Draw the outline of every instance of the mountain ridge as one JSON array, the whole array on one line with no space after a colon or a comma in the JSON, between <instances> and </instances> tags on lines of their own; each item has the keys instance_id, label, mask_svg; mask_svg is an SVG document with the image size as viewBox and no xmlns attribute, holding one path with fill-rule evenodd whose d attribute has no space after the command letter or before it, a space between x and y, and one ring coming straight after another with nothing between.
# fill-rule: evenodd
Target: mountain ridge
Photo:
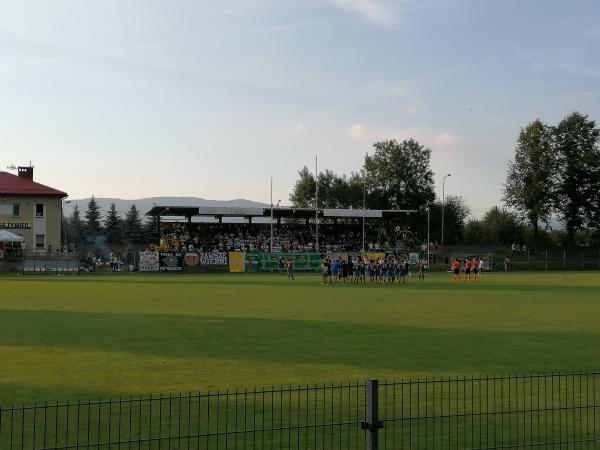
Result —
<instances>
[{"instance_id":1,"label":"mountain ridge","mask_svg":"<svg viewBox=\"0 0 600 450\"><path fill-rule=\"evenodd\" d=\"M213 200L196 197L160 196L158 197L150 197L138 199L128 199L105 197L94 197L99 207L102 217L104 217L110 208L111 204L114 202L119 216L123 217L134 203L143 217L154 206L194 206L204 207L208 206L221 207L264 207L268 204L245 199L219 200ZM69 204L65 202L64 209L64 214L67 218L71 216L76 205L82 215L86 209L91 197L88 198L68 200Z\"/></svg>"}]
</instances>

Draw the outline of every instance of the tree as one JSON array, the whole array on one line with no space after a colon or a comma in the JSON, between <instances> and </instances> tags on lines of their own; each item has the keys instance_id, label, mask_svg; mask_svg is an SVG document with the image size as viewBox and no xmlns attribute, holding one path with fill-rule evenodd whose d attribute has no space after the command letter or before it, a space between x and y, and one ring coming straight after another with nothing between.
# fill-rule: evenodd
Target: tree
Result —
<instances>
[{"instance_id":1,"label":"tree","mask_svg":"<svg viewBox=\"0 0 600 450\"><path fill-rule=\"evenodd\" d=\"M71 216L68 220L68 225L67 232L69 242L79 243L83 239L84 233L84 225L82 221L78 205L75 205Z\"/></svg>"},{"instance_id":2,"label":"tree","mask_svg":"<svg viewBox=\"0 0 600 450\"><path fill-rule=\"evenodd\" d=\"M494 206L484 214L480 220L472 220L468 222L465 228L465 241L471 244L488 245L509 245L513 243L519 243L523 241L524 230L516 215L508 210Z\"/></svg>"},{"instance_id":3,"label":"tree","mask_svg":"<svg viewBox=\"0 0 600 450\"><path fill-rule=\"evenodd\" d=\"M373 145L375 152L372 156L366 155L364 163L364 172L369 188L369 203L371 207L382 209L418 209L431 203L435 198L433 178L433 173L430 168L430 162L431 150L421 145L416 141L411 139L400 142L393 140L377 142Z\"/></svg>"},{"instance_id":4,"label":"tree","mask_svg":"<svg viewBox=\"0 0 600 450\"><path fill-rule=\"evenodd\" d=\"M319 208L338 208L361 207L362 203L362 198L363 180L361 176L353 172L349 178L345 175L338 175L328 169L318 174L319 194ZM298 173L299 177L290 196L290 200L294 206L305 208L315 208L315 177L305 165Z\"/></svg>"},{"instance_id":5,"label":"tree","mask_svg":"<svg viewBox=\"0 0 600 450\"><path fill-rule=\"evenodd\" d=\"M142 227L143 236L142 241L145 243L158 243L160 239L160 234L157 230L156 222L153 218L143 222Z\"/></svg>"},{"instance_id":6,"label":"tree","mask_svg":"<svg viewBox=\"0 0 600 450\"><path fill-rule=\"evenodd\" d=\"M85 226L88 237L94 237L100 234L102 229L101 223L100 221L101 217L99 207L93 195L88 203L87 208L84 214L85 220Z\"/></svg>"},{"instance_id":7,"label":"tree","mask_svg":"<svg viewBox=\"0 0 600 450\"><path fill-rule=\"evenodd\" d=\"M139 243L143 241L143 236L142 221L137 207L133 204L128 211L125 218L124 225L124 232L125 238L131 242L135 243Z\"/></svg>"},{"instance_id":8,"label":"tree","mask_svg":"<svg viewBox=\"0 0 600 450\"><path fill-rule=\"evenodd\" d=\"M115 203L112 203L109 210L104 223L104 228L108 243L117 243L121 242L122 238L122 221L117 212Z\"/></svg>"},{"instance_id":9,"label":"tree","mask_svg":"<svg viewBox=\"0 0 600 450\"><path fill-rule=\"evenodd\" d=\"M510 163L504 185L504 200L508 206L514 208L520 217L527 220L533 229L536 242L539 234L540 223L547 224L552 211L553 203L554 181L556 177L556 160L553 147L552 130L537 118L520 131L515 151L514 161Z\"/></svg>"},{"instance_id":10,"label":"tree","mask_svg":"<svg viewBox=\"0 0 600 450\"><path fill-rule=\"evenodd\" d=\"M556 210L566 226L569 244L574 245L576 232L582 228L584 224L600 225L600 213L598 209L600 205L600 150L598 146L600 131L596 127L596 123L587 116L577 112L573 112L562 120L554 129L555 149L557 156L558 178L555 200Z\"/></svg>"},{"instance_id":11,"label":"tree","mask_svg":"<svg viewBox=\"0 0 600 450\"><path fill-rule=\"evenodd\" d=\"M445 200L444 211L444 238L445 244L458 244L462 243L464 234L465 224L470 213L470 209L466 204L463 198L459 196L448 195ZM431 239L441 241L441 226L442 206L441 201L436 201L430 205L430 225ZM423 219L416 229L426 229L426 214Z\"/></svg>"},{"instance_id":12,"label":"tree","mask_svg":"<svg viewBox=\"0 0 600 450\"><path fill-rule=\"evenodd\" d=\"M315 207L315 195L316 185L314 176L305 165L298 173L299 177L295 184L292 192L289 198L292 203L295 207L304 208Z\"/></svg>"}]
</instances>

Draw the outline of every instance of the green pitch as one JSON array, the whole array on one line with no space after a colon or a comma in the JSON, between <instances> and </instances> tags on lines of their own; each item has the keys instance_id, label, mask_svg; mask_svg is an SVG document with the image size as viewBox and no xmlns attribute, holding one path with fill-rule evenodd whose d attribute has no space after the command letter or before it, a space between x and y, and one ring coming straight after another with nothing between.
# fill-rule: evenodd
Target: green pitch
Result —
<instances>
[{"instance_id":1,"label":"green pitch","mask_svg":"<svg viewBox=\"0 0 600 450\"><path fill-rule=\"evenodd\" d=\"M5 276L0 278L0 404L53 400L100 398L122 395L195 391L226 387L246 387L356 380L370 377L393 378L440 375L492 374L600 368L600 273L517 273L508 275L487 273L481 283L453 284L447 274L432 274L424 284L413 278L408 285L320 286L319 275L299 275L294 283L279 275L146 275L93 276Z\"/></svg>"}]
</instances>

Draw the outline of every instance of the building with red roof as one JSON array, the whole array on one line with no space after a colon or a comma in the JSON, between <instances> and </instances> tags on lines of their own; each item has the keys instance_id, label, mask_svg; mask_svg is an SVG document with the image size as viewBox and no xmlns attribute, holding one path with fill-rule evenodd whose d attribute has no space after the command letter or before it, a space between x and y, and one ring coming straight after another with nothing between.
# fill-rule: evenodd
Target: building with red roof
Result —
<instances>
[{"instance_id":1,"label":"building with red roof","mask_svg":"<svg viewBox=\"0 0 600 450\"><path fill-rule=\"evenodd\" d=\"M62 209L63 199L67 197L67 193L33 181L33 167L19 167L17 175L0 171L0 229L6 229L15 234L22 236L25 240L24 245L26 249L36 249L57 250L61 248Z\"/></svg>"}]
</instances>

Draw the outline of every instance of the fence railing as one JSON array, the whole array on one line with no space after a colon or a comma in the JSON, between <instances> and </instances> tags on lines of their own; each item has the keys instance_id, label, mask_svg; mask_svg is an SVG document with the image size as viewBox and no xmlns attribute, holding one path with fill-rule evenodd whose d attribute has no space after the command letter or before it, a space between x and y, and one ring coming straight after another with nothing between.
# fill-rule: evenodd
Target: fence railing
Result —
<instances>
[{"instance_id":1,"label":"fence railing","mask_svg":"<svg viewBox=\"0 0 600 450\"><path fill-rule=\"evenodd\" d=\"M23 273L74 273L79 271L80 264L79 259L79 253L71 252L67 252L35 250L28 250L23 253Z\"/></svg>"},{"instance_id":2,"label":"fence railing","mask_svg":"<svg viewBox=\"0 0 600 450\"><path fill-rule=\"evenodd\" d=\"M60 403L48 403L0 408L0 448L41 450L76 449L321 449L457 449L594 448L600 440L600 401L600 372L582 372L494 377L489 376L362 382L253 390L229 390L200 393Z\"/></svg>"},{"instance_id":3,"label":"fence railing","mask_svg":"<svg viewBox=\"0 0 600 450\"><path fill-rule=\"evenodd\" d=\"M432 266L439 269L446 270L454 257L460 258L481 254L483 257L486 271L491 270L504 271L504 259L508 256L510 260L510 270L531 270L535 271L552 270L600 270L600 249L585 247L574 249L552 249L544 250L512 252L508 250L504 252L485 252L479 253L471 249L462 251L458 248L454 248L450 251L436 253L432 258Z\"/></svg>"}]
</instances>

